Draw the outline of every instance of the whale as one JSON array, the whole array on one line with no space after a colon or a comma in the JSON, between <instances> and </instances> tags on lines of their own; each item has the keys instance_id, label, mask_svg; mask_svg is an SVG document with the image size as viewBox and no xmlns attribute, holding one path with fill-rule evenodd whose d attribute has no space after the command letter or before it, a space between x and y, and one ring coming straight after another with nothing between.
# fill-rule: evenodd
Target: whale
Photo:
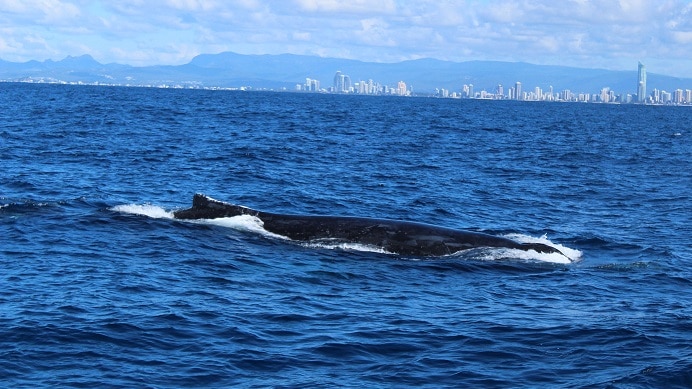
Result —
<instances>
[{"instance_id":1,"label":"whale","mask_svg":"<svg viewBox=\"0 0 692 389\"><path fill-rule=\"evenodd\" d=\"M295 241L315 243L345 243L358 244L380 248L387 253L419 257L438 257L451 255L466 250L477 248L504 248L528 251L533 250L539 253L557 253L571 259L554 247L541 243L522 243L506 238L479 232L455 229L416 222L365 217L280 214L262 211L213 199L203 194L198 193L193 196L192 207L172 212L175 219L188 220L225 218L246 215L259 219L264 229L269 232Z\"/></svg>"}]
</instances>

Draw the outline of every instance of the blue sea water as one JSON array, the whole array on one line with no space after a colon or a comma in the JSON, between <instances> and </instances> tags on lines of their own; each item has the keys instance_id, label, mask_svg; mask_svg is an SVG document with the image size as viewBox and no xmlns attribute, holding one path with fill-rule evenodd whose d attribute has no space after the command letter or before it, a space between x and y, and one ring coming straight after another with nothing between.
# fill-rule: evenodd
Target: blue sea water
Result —
<instances>
[{"instance_id":1,"label":"blue sea water","mask_svg":"<svg viewBox=\"0 0 692 389\"><path fill-rule=\"evenodd\" d=\"M0 83L0 383L6 387L240 387L263 388L582 387L605 388L692 387L692 110L684 107L547 103L26 84ZM481 249L441 258L407 258L360 248L297 244L274 238L244 221L189 222L172 219L171 211L188 207L197 191L222 200L274 212L376 217L409 220L555 244L576 260L566 264L544 255Z\"/></svg>"}]
</instances>

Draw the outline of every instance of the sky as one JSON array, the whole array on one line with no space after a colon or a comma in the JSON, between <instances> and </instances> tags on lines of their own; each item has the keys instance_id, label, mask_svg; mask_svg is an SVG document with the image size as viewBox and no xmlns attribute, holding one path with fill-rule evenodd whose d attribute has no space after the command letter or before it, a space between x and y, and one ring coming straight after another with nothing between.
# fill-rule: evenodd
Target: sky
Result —
<instances>
[{"instance_id":1,"label":"sky","mask_svg":"<svg viewBox=\"0 0 692 389\"><path fill-rule=\"evenodd\" d=\"M423 58L433 58L452 61L491 60L618 70L636 70L638 61L644 62L649 72L692 79L692 0L310 0L122 0L100 1L78 0L0 0L0 59L15 62L55 60L88 54L101 63L118 63L136 66L185 64L197 55L230 51L243 54L300 54L352 59L371 62L394 62Z\"/></svg>"}]
</instances>

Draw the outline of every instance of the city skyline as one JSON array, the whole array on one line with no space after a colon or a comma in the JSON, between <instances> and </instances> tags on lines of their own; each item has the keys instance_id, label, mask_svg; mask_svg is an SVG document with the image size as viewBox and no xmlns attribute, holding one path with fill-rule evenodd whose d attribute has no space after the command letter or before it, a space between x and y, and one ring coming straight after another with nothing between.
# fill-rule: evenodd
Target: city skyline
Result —
<instances>
[{"instance_id":1,"label":"city skyline","mask_svg":"<svg viewBox=\"0 0 692 389\"><path fill-rule=\"evenodd\" d=\"M352 83L349 75L343 73L338 69L334 75L332 87L325 89L320 88L321 81L307 77L305 84L296 84L295 91L320 92L327 92L339 94L352 94L354 93L364 95L386 95L409 96L413 94L413 90L409 88L404 81L398 81L396 86L390 86L371 79L366 80L362 80Z\"/></svg>"},{"instance_id":2,"label":"city skyline","mask_svg":"<svg viewBox=\"0 0 692 389\"><path fill-rule=\"evenodd\" d=\"M168 86L188 88L227 89L293 90L315 92L402 95L540 101L620 102L639 102L639 89L646 90L646 68L641 61L637 62L639 70L627 72L627 80L622 72L610 72L598 69L584 70L576 68L539 66L523 63L477 62L454 63L427 59L386 65L382 64L304 56L248 56L230 52L198 56L188 64L176 67L134 67L117 64L102 64L87 55L67 58L61 61L28 62L23 64L0 61L0 81L18 81L133 86ZM645 95L646 103L664 103L689 104L692 79L678 79L653 73L653 92ZM305 78L305 83L290 83L302 69L312 69L318 73ZM342 71L332 72L330 77L323 74L336 66L362 76L354 78ZM320 81L326 78L331 80L325 84ZM583 85L578 89L573 89L572 85ZM510 83L505 83L509 79L517 80Z\"/></svg>"},{"instance_id":3,"label":"city skyline","mask_svg":"<svg viewBox=\"0 0 692 389\"><path fill-rule=\"evenodd\" d=\"M460 93L442 88L436 90L435 97L498 100L565 102L600 103L623 103L692 105L692 89L684 89L679 88L672 92L661 90L655 88L650 95L646 95L646 66L639 60L637 71L637 94L620 94L608 87L603 87L598 93L580 92L573 92L568 88L556 93L551 85L548 92L537 86L531 91L523 91L522 81L517 81L505 94L503 84L498 84L494 92L480 91L475 93L473 84L464 84L460 89ZM296 91L323 92L342 94L384 95L410 96L414 94L412 88L409 90L404 81L399 81L396 87L374 83L372 79L367 82L361 80L351 85L350 77L339 70L335 73L332 87L326 89L318 87L322 84L317 80L306 78L306 84L296 84ZM368 86L364 88L364 84Z\"/></svg>"}]
</instances>

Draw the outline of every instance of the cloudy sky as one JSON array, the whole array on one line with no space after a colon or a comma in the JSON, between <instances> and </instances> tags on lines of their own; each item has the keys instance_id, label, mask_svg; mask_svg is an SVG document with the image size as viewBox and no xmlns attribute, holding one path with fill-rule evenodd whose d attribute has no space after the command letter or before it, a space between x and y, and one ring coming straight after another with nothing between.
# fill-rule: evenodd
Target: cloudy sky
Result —
<instances>
[{"instance_id":1,"label":"cloudy sky","mask_svg":"<svg viewBox=\"0 0 692 389\"><path fill-rule=\"evenodd\" d=\"M636 69L637 61L645 62L649 72L692 78L692 0L324 0L120 0L100 1L78 0L0 0L0 59L17 62L52 59L89 54L102 63L114 62L138 66L158 64L176 65L189 62L196 54L230 51L245 54L305 54L380 62L393 62L427 57L453 61L496 60L627 70Z\"/></svg>"}]
</instances>

